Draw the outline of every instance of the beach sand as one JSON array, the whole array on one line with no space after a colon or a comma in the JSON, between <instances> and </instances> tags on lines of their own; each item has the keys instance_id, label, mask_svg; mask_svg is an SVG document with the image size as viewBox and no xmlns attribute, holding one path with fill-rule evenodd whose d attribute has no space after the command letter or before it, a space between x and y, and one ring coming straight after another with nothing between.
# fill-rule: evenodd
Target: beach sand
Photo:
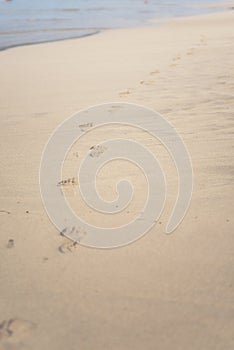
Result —
<instances>
[{"instance_id":1,"label":"beach sand","mask_svg":"<svg viewBox=\"0 0 234 350\"><path fill-rule=\"evenodd\" d=\"M0 208L1 233L0 238L0 311L0 350L26 349L35 350L96 349L127 350L131 349L164 350L230 350L234 348L233 326L234 320L233 230L234 162L233 158L234 112L234 11L229 12L170 20L160 26L106 31L95 36L79 39L15 48L0 52L0 75L1 79L0 110L1 155ZM194 174L194 191L190 208L182 223L171 236L164 233L171 209L176 199L177 187L176 171L165 151L159 152L167 174L168 196L165 208L159 223L143 238L123 248L108 250L91 249L76 245L60 235L48 218L41 200L39 185L39 170L41 157L45 144L55 128L76 111L93 105L114 101L130 102L146 106L158 111L173 124L185 141L192 159ZM102 137L102 130L99 134L87 135L87 139L78 146L79 157ZM142 140L153 150L159 150L150 137L135 130L129 130L131 137ZM135 215L145 196L143 185L129 213L130 218ZM86 219L102 225L104 216L87 211L82 213ZM109 193L105 181L100 180L100 191L108 197ZM116 180L121 173L118 166L112 170L112 179ZM120 213L114 224L127 220ZM120 127L115 133L123 134L125 129ZM140 176L135 178L136 185L142 181ZM129 176L136 171L131 169Z\"/></svg>"}]
</instances>

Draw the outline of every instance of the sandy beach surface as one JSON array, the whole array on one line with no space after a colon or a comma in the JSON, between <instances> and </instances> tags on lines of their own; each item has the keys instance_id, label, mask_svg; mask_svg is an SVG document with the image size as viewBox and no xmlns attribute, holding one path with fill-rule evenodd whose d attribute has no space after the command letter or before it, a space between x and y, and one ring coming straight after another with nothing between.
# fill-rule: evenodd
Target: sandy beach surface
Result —
<instances>
[{"instance_id":1,"label":"sandy beach surface","mask_svg":"<svg viewBox=\"0 0 234 350\"><path fill-rule=\"evenodd\" d=\"M233 260L234 132L234 10L223 13L171 20L159 26L142 28L112 30L87 38L15 48L0 52L0 119L1 151L0 212L1 229L0 247L0 350L28 349L33 350L97 349L126 350L132 349L163 350L230 350L234 348L234 285ZM61 236L49 220L41 201L39 183L39 169L42 152L49 137L57 126L76 111L97 104L116 101L140 104L158 111L174 125L186 143L192 159L194 174L194 191L190 208L183 222L173 234L168 236L164 232L177 192L176 170L164 150L158 152L165 167L168 185L168 196L165 209L159 223L144 237L135 243L119 249L101 250L82 247ZM83 208L82 215L96 224L113 224L124 223L141 209L145 195L143 179L134 173L138 170L130 167L125 176L133 176L137 188L135 202L126 213L120 214L110 222L101 215ZM153 151L158 151L158 145L148 136L134 129L128 130L119 127L89 134L78 146L78 163L82 158L82 154L108 134L126 135L144 142ZM109 200L114 193L108 189L108 171L104 180L100 177L100 192ZM116 181L122 173L119 167L113 166L110 181ZM73 176L67 169L67 176Z\"/></svg>"}]
</instances>

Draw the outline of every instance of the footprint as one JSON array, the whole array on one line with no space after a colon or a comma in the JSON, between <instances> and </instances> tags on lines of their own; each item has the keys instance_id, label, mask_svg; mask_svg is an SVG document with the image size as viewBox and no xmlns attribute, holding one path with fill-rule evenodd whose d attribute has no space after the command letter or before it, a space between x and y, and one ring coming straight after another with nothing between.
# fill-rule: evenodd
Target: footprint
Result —
<instances>
[{"instance_id":1,"label":"footprint","mask_svg":"<svg viewBox=\"0 0 234 350\"><path fill-rule=\"evenodd\" d=\"M69 178L65 180L60 180L62 181L58 182L57 186L60 187L61 194L63 195L65 194L67 196L76 196L78 192L78 186L77 188L78 182L78 178L72 177L74 178Z\"/></svg>"},{"instance_id":2,"label":"footprint","mask_svg":"<svg viewBox=\"0 0 234 350\"><path fill-rule=\"evenodd\" d=\"M78 152L74 152L73 155L74 157L79 158L79 153Z\"/></svg>"},{"instance_id":3,"label":"footprint","mask_svg":"<svg viewBox=\"0 0 234 350\"><path fill-rule=\"evenodd\" d=\"M128 90L120 92L119 95L119 97L126 97L131 94L130 90L128 88Z\"/></svg>"},{"instance_id":4,"label":"footprint","mask_svg":"<svg viewBox=\"0 0 234 350\"><path fill-rule=\"evenodd\" d=\"M94 145L96 146L92 146L90 149L90 154L89 152L90 157L98 157L102 154L107 150L107 147L100 145Z\"/></svg>"},{"instance_id":5,"label":"footprint","mask_svg":"<svg viewBox=\"0 0 234 350\"><path fill-rule=\"evenodd\" d=\"M123 108L123 106L119 105L114 105L110 107L112 108L107 111L110 113L114 113Z\"/></svg>"},{"instance_id":6,"label":"footprint","mask_svg":"<svg viewBox=\"0 0 234 350\"><path fill-rule=\"evenodd\" d=\"M69 178L65 180L60 180L62 181L58 182L57 186L74 186L78 184L78 179L74 177L73 178Z\"/></svg>"},{"instance_id":7,"label":"footprint","mask_svg":"<svg viewBox=\"0 0 234 350\"><path fill-rule=\"evenodd\" d=\"M147 80L149 81L141 81L140 84L143 85L151 85L155 84L155 81L151 80Z\"/></svg>"},{"instance_id":8,"label":"footprint","mask_svg":"<svg viewBox=\"0 0 234 350\"><path fill-rule=\"evenodd\" d=\"M113 109L120 109L124 107L121 105L114 105L110 107Z\"/></svg>"},{"instance_id":9,"label":"footprint","mask_svg":"<svg viewBox=\"0 0 234 350\"><path fill-rule=\"evenodd\" d=\"M59 249L59 252L64 254L68 253L72 253L78 248L78 244L77 242L73 242L69 240L70 241L66 242L59 246L58 251Z\"/></svg>"},{"instance_id":10,"label":"footprint","mask_svg":"<svg viewBox=\"0 0 234 350\"><path fill-rule=\"evenodd\" d=\"M63 229L60 233L60 235L64 237L68 237L68 238L65 243L62 244L58 249L61 253L72 252L78 247L78 242L81 242L83 238L87 235L87 233L84 229L80 227L76 228L74 225L72 228L67 227ZM74 237L74 240L73 240L69 237Z\"/></svg>"},{"instance_id":11,"label":"footprint","mask_svg":"<svg viewBox=\"0 0 234 350\"><path fill-rule=\"evenodd\" d=\"M177 61L181 59L181 57L179 55L175 57L171 60L174 62Z\"/></svg>"},{"instance_id":12,"label":"footprint","mask_svg":"<svg viewBox=\"0 0 234 350\"><path fill-rule=\"evenodd\" d=\"M188 50L186 54L189 55L193 55L195 51L195 48L192 48Z\"/></svg>"},{"instance_id":13,"label":"footprint","mask_svg":"<svg viewBox=\"0 0 234 350\"><path fill-rule=\"evenodd\" d=\"M158 70L156 70L149 73L151 74L149 75L153 76L157 75L161 72Z\"/></svg>"},{"instance_id":14,"label":"footprint","mask_svg":"<svg viewBox=\"0 0 234 350\"><path fill-rule=\"evenodd\" d=\"M14 349L14 350L21 348L22 342L25 338L29 336L32 331L36 328L36 324L26 320L20 319L10 319L8 320L3 320L0 324L0 345L2 345L2 349Z\"/></svg>"},{"instance_id":15,"label":"footprint","mask_svg":"<svg viewBox=\"0 0 234 350\"><path fill-rule=\"evenodd\" d=\"M83 132L87 131L88 130L93 127L93 123L91 121L90 123L86 123L86 124L79 125L80 130Z\"/></svg>"}]
</instances>

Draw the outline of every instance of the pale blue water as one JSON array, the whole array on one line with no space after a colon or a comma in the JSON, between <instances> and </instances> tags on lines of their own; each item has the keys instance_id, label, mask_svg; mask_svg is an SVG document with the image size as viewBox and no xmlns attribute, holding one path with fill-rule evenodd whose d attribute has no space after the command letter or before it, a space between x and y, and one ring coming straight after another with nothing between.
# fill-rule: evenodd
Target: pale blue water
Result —
<instances>
[{"instance_id":1,"label":"pale blue water","mask_svg":"<svg viewBox=\"0 0 234 350\"><path fill-rule=\"evenodd\" d=\"M159 1L155 0L148 0L145 4L145 0L29 0L14 0L10 1L0 0L0 49L3 49L15 46L57 40L94 34L98 32L109 28L130 27L151 24L150 20L156 18L160 19L170 17L200 14L201 13L211 12L211 9L199 8L199 4L220 2L221 0L163 0Z\"/></svg>"}]
</instances>

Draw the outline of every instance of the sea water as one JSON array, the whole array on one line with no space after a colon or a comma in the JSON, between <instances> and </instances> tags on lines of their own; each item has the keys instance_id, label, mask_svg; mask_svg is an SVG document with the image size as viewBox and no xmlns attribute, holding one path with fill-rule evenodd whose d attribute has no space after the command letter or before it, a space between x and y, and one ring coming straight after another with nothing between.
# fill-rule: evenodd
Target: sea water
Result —
<instances>
[{"instance_id":1,"label":"sea water","mask_svg":"<svg viewBox=\"0 0 234 350\"><path fill-rule=\"evenodd\" d=\"M198 5L220 2L223 0L215 0L211 1L207 0L140 0L13 0L9 1L5 0L0 0L0 50L16 46L50 41L61 40L69 38L80 37L94 34L106 29L115 28L139 26L152 24L152 20L155 19L154 24L159 20L170 17L192 15L210 12L215 10Z\"/></svg>"}]
</instances>

